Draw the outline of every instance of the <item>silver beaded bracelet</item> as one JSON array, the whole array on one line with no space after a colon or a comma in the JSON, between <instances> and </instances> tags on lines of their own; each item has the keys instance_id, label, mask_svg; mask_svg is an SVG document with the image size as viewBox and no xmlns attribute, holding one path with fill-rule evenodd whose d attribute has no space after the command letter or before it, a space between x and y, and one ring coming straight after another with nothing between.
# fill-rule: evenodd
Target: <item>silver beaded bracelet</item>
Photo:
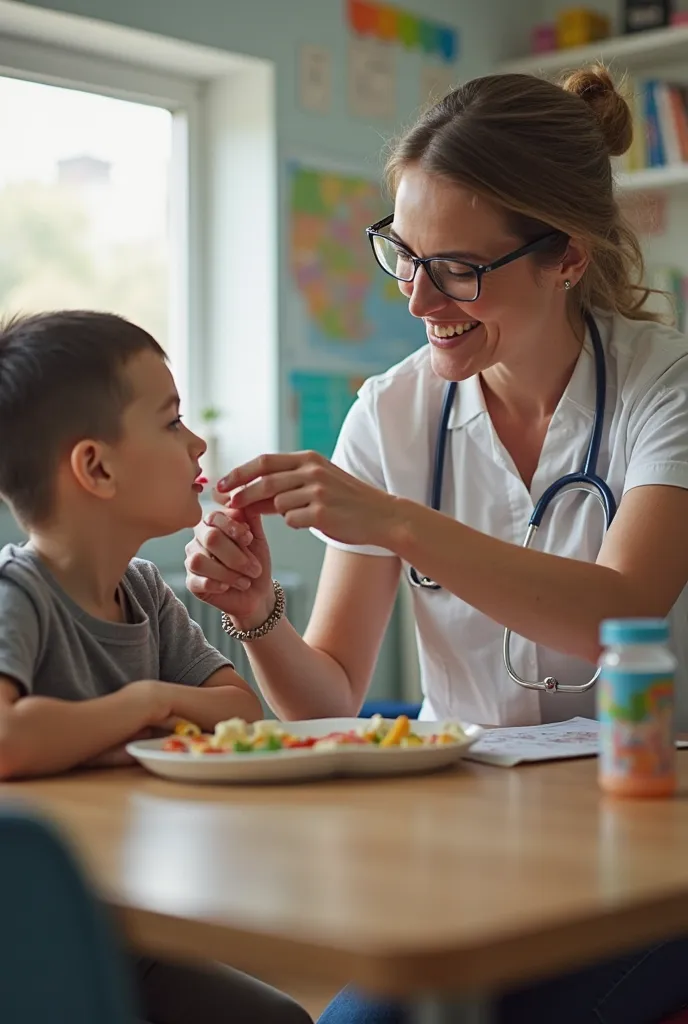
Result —
<instances>
[{"instance_id":1,"label":"silver beaded bracelet","mask_svg":"<svg viewBox=\"0 0 688 1024\"><path fill-rule=\"evenodd\" d=\"M273 610L267 619L260 626L247 630L240 630L233 625L231 619L226 613L222 613L221 618L222 629L232 638L242 642L249 642L261 638L270 632L279 622L283 616L286 608L286 600L284 590L278 581L272 580L275 597L275 604Z\"/></svg>"}]
</instances>

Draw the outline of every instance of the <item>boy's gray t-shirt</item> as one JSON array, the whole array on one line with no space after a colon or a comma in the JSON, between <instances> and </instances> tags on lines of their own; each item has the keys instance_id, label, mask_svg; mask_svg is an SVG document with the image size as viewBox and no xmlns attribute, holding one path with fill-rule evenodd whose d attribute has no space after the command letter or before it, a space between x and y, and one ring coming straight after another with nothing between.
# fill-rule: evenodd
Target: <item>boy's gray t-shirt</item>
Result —
<instances>
[{"instance_id":1,"label":"boy's gray t-shirt","mask_svg":"<svg viewBox=\"0 0 688 1024\"><path fill-rule=\"evenodd\" d=\"M164 581L155 565L142 559L131 560L119 587L128 620L121 624L98 619L85 612L64 591L34 553L22 545L8 545L0 549L0 674L14 679L25 693L71 700L89 699L115 692L128 683L145 678L200 686L214 671L232 664L207 642L199 626L192 621L184 605Z\"/></svg>"}]
</instances>

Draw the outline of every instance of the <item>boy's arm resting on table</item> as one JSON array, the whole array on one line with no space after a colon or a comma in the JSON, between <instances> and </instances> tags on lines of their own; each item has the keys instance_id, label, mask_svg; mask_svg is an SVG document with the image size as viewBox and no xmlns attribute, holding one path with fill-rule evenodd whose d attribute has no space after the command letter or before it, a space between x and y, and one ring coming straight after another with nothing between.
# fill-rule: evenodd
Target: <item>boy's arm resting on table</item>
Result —
<instances>
[{"instance_id":1,"label":"boy's arm resting on table","mask_svg":"<svg viewBox=\"0 0 688 1024\"><path fill-rule=\"evenodd\" d=\"M237 717L249 722L263 718L263 710L258 697L246 682L228 665L215 671L198 687L175 683L166 683L172 694L171 699L174 709L173 716L191 721L205 731L212 731L218 722Z\"/></svg>"},{"instance_id":2,"label":"boy's arm resting on table","mask_svg":"<svg viewBox=\"0 0 688 1024\"><path fill-rule=\"evenodd\" d=\"M210 732L218 721L239 716L250 721L263 716L260 702L248 685L233 669L226 667L216 671L200 687L150 680L142 680L128 684L114 694L77 702L39 696L22 696L20 687L9 677L0 676L0 779L5 779L52 774L80 765L104 767L130 763L123 749L124 745L148 728L155 729L175 718L189 719Z\"/></svg>"},{"instance_id":3,"label":"boy's arm resting on table","mask_svg":"<svg viewBox=\"0 0 688 1024\"><path fill-rule=\"evenodd\" d=\"M212 730L218 721L233 717L262 718L259 700L221 654L208 645L198 626L191 622L182 604L170 601L171 592L163 594L167 600L161 610L159 675L175 682L145 679L132 682L105 696L75 701L33 694L34 677L47 640L35 601L13 580L0 580L0 779L47 775L79 766L107 767L131 762L124 749L126 743L160 729L165 731L175 719L184 718L197 723L203 730Z\"/></svg>"},{"instance_id":4,"label":"boy's arm resting on table","mask_svg":"<svg viewBox=\"0 0 688 1024\"><path fill-rule=\"evenodd\" d=\"M23 696L21 687L10 677L0 675L0 779L52 774L98 759L145 729L160 724L176 713L172 695L163 684L152 680L143 680L129 684L117 692L91 700L69 701L40 696Z\"/></svg>"}]
</instances>

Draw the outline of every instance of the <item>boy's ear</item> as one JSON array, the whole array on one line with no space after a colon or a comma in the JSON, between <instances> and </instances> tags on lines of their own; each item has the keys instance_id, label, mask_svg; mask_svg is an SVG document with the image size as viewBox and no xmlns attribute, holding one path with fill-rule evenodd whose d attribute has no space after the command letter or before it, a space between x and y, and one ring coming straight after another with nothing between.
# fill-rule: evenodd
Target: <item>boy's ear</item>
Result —
<instances>
[{"instance_id":1,"label":"boy's ear","mask_svg":"<svg viewBox=\"0 0 688 1024\"><path fill-rule=\"evenodd\" d=\"M70 456L70 465L74 477L85 491L95 497L106 499L112 498L116 491L115 479L108 446L96 441L86 439L77 443L72 450Z\"/></svg>"}]
</instances>

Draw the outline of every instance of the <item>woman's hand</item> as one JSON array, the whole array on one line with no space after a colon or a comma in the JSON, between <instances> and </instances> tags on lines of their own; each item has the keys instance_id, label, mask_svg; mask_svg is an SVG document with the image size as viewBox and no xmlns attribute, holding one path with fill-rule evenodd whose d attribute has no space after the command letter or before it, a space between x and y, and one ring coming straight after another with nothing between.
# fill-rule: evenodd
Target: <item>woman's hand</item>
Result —
<instances>
[{"instance_id":1,"label":"woman's hand","mask_svg":"<svg viewBox=\"0 0 688 1024\"><path fill-rule=\"evenodd\" d=\"M225 508L211 511L195 529L193 538L186 547L185 567L187 572L186 584L192 594L230 616L238 628L252 628L267 620L274 607L274 591L271 575L271 558L260 515Z\"/></svg>"},{"instance_id":2,"label":"woman's hand","mask_svg":"<svg viewBox=\"0 0 688 1024\"><path fill-rule=\"evenodd\" d=\"M218 483L217 489L221 494L233 492L227 508L251 514L280 514L289 527L298 529L314 527L334 540L349 544L366 544L390 547L392 531L399 514L397 499L386 492L364 483L340 469L318 453L307 451L287 454L264 455L235 469Z\"/></svg>"}]
</instances>

